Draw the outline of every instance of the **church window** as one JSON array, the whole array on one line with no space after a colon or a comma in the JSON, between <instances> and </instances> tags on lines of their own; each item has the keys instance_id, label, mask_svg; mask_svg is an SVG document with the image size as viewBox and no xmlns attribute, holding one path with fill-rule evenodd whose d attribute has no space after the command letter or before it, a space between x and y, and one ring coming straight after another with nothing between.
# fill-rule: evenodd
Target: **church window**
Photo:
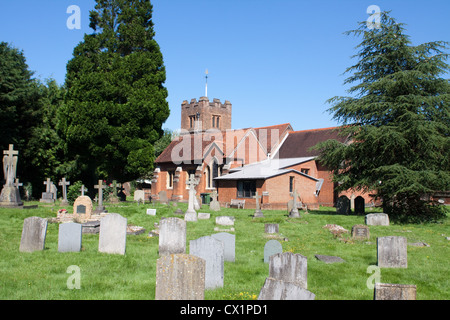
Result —
<instances>
[{"instance_id":1,"label":"church window","mask_svg":"<svg viewBox=\"0 0 450 320\"><path fill-rule=\"evenodd\" d=\"M241 180L237 182L237 198L251 198L255 196L256 190L256 181L252 180Z\"/></svg>"},{"instance_id":2,"label":"church window","mask_svg":"<svg viewBox=\"0 0 450 320\"><path fill-rule=\"evenodd\" d=\"M175 171L171 170L173 171L168 171L167 174L167 187L168 189L172 189L173 187L173 181L175 173Z\"/></svg>"}]
</instances>

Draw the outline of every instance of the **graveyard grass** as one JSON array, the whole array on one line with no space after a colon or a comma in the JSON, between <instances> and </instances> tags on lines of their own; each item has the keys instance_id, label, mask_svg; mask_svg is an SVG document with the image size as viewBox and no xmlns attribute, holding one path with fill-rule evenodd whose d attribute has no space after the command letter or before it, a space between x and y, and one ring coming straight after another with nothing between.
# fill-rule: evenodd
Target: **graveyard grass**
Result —
<instances>
[{"instance_id":1,"label":"graveyard grass","mask_svg":"<svg viewBox=\"0 0 450 320\"><path fill-rule=\"evenodd\" d=\"M364 216L337 215L334 208L325 208L305 214L301 211L301 219L289 219L286 211L263 211L265 218L251 218L254 210L222 208L220 212L212 212L204 205L200 212L211 212L211 218L187 223L187 253L189 253L189 241L214 233L215 217L222 215L235 216L236 250L236 262L224 262L224 288L205 291L205 300L255 300L269 272L269 265L263 262L265 242L274 238L280 241L284 251L302 254L308 258L307 277L308 289L315 294L317 300L373 300L373 289L367 288L367 282L374 284L374 271L368 273L368 267L377 265L376 237L392 235L406 237L409 244L421 241L430 245L424 247L408 246L408 269L380 269L380 282L417 285L417 300L448 300L450 296L449 260L450 256L449 233L449 218L440 224L408 225L370 226L370 241L356 241L351 239L351 227L356 224L364 224ZM30 202L25 205L38 204L40 208L19 210L0 208L0 299L58 299L106 300L113 299L155 299L156 261L158 257L158 237L147 237L161 217L171 217L177 208L170 205L138 205L132 202L122 203L116 206L106 203L107 211L121 214L128 219L128 224L145 227L146 232L139 235L127 235L126 255L113 255L98 252L99 235L83 234L82 251L75 253L58 253L58 223L48 223L45 251L26 253L19 252L23 220L31 215L46 218L55 217L60 204L44 205L37 202ZM67 283L73 273L66 273L68 267L73 265L80 267L81 289L69 289ZM316 254L340 256L346 263L327 264L314 258ZM264 223L278 223L280 234L271 237L264 233ZM350 232L336 236L323 227L327 224L338 224ZM146 215L146 208L157 207L157 216ZM188 204L179 204L184 212Z\"/></svg>"}]
</instances>

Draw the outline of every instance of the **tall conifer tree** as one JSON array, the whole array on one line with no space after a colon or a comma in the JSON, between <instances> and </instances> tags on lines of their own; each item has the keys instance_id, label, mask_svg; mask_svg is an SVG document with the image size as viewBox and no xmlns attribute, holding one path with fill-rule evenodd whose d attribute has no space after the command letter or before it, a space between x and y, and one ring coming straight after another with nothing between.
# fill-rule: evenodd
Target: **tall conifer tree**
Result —
<instances>
[{"instance_id":1,"label":"tall conifer tree","mask_svg":"<svg viewBox=\"0 0 450 320\"><path fill-rule=\"evenodd\" d=\"M126 181L147 175L153 170L154 154L153 145L163 133L161 127L170 114L167 101L167 89L163 86L166 76L162 53L155 39L152 18L152 6L149 0L140 1L120 0L97 0L95 10L90 12L90 26L95 32L84 36L84 40L74 50L73 57L67 65L66 87L68 91L65 106L60 114L60 127L67 144L67 159L73 163L70 176L86 183L92 182L99 178Z\"/></svg>"},{"instance_id":2,"label":"tall conifer tree","mask_svg":"<svg viewBox=\"0 0 450 320\"><path fill-rule=\"evenodd\" d=\"M329 110L335 120L344 125L343 133L351 135L353 143L346 145L340 144L335 141L329 141L315 146L322 151L320 161L334 171L334 181L339 183L339 190L353 189L366 191L375 190L378 196L383 200L384 210L394 218L403 221L431 221L443 216L442 209L429 201L435 192L450 190L450 81L441 77L449 71L449 67L445 62L449 55L445 53L448 43L439 41L413 46L404 31L404 25L395 21L388 13L381 13L381 29L367 30L365 21L358 29L346 33L362 36L363 40L357 47L360 51L354 56L359 61L345 71L351 74L344 83L354 85L348 90L352 97L334 97L329 100L332 106Z\"/></svg>"}]
</instances>

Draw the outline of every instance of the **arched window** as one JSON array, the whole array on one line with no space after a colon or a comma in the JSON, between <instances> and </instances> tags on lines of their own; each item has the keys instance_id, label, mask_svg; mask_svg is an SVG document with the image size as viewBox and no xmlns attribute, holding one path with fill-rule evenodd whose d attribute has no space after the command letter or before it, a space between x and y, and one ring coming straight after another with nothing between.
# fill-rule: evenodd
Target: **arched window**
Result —
<instances>
[{"instance_id":1,"label":"arched window","mask_svg":"<svg viewBox=\"0 0 450 320\"><path fill-rule=\"evenodd\" d=\"M214 158L211 162L206 168L206 180L207 188L209 188L211 189L216 187L216 183L214 179L220 175L218 161L217 163L217 159Z\"/></svg>"}]
</instances>

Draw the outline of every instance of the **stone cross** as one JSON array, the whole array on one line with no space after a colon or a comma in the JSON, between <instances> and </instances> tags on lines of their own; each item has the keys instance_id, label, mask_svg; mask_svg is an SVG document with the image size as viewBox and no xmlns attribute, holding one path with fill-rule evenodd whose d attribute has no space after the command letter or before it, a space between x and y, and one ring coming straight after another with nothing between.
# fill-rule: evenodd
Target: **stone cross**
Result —
<instances>
[{"instance_id":1,"label":"stone cross","mask_svg":"<svg viewBox=\"0 0 450 320\"><path fill-rule=\"evenodd\" d=\"M294 218L296 218L300 217L297 206L298 206L297 203L298 194L296 189L294 189L293 196L293 207L289 215L289 217Z\"/></svg>"},{"instance_id":2,"label":"stone cross","mask_svg":"<svg viewBox=\"0 0 450 320\"><path fill-rule=\"evenodd\" d=\"M46 178L48 179L42 183L45 185L46 185L46 191L47 193L51 193L51 180L50 178Z\"/></svg>"},{"instance_id":3,"label":"stone cross","mask_svg":"<svg viewBox=\"0 0 450 320\"><path fill-rule=\"evenodd\" d=\"M188 181L186 183L189 187L189 197L188 208L186 212L186 214L191 213L196 213L196 211L194 209L194 203L195 191L195 187L199 184L199 180L197 179L195 179L195 175L193 174L191 174Z\"/></svg>"},{"instance_id":4,"label":"stone cross","mask_svg":"<svg viewBox=\"0 0 450 320\"><path fill-rule=\"evenodd\" d=\"M94 185L94 188L99 190L98 193L98 205L96 211L97 212L102 212L104 211L103 202L103 189L107 188L105 187L107 186L103 185L103 180L98 180L98 185Z\"/></svg>"},{"instance_id":5,"label":"stone cross","mask_svg":"<svg viewBox=\"0 0 450 320\"><path fill-rule=\"evenodd\" d=\"M70 181L66 181L65 177L63 177L59 183L60 186L62 186L63 198L61 205L66 205L68 204L67 197L67 186L70 185Z\"/></svg>"},{"instance_id":6,"label":"stone cross","mask_svg":"<svg viewBox=\"0 0 450 320\"><path fill-rule=\"evenodd\" d=\"M85 187L86 186L82 185L80 190L79 191L81 192L81 196L84 196L84 194L86 190L85 191Z\"/></svg>"},{"instance_id":7,"label":"stone cross","mask_svg":"<svg viewBox=\"0 0 450 320\"><path fill-rule=\"evenodd\" d=\"M9 144L9 149L3 151L4 156L3 159L3 164L4 176L6 181L6 185L11 186L13 186L14 181L16 174L17 163L18 159L17 154L18 156L18 151L14 150L13 149L13 144Z\"/></svg>"},{"instance_id":8,"label":"stone cross","mask_svg":"<svg viewBox=\"0 0 450 320\"><path fill-rule=\"evenodd\" d=\"M216 190L215 189L211 195L212 201L217 201L218 194Z\"/></svg>"},{"instance_id":9,"label":"stone cross","mask_svg":"<svg viewBox=\"0 0 450 320\"><path fill-rule=\"evenodd\" d=\"M256 192L254 197L255 199L256 209L254 213L254 217L264 217L260 207L260 199L263 197L259 195L258 192Z\"/></svg>"},{"instance_id":10,"label":"stone cross","mask_svg":"<svg viewBox=\"0 0 450 320\"><path fill-rule=\"evenodd\" d=\"M19 179L15 179L14 186L17 188L21 187L22 185L23 187L23 183L19 183Z\"/></svg>"}]
</instances>

